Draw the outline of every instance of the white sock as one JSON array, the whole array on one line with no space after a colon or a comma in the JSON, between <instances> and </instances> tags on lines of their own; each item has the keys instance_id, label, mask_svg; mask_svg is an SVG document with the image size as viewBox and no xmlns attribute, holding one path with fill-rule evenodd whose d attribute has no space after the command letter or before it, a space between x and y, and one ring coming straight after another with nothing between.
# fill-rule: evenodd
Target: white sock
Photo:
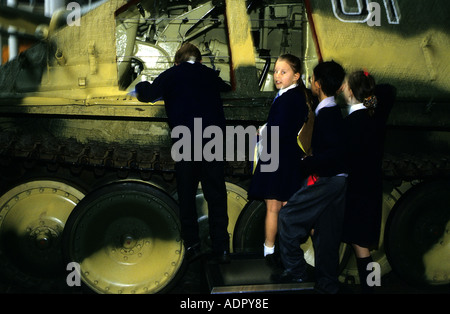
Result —
<instances>
[{"instance_id":1,"label":"white sock","mask_svg":"<svg viewBox=\"0 0 450 314\"><path fill-rule=\"evenodd\" d=\"M264 256L271 254L275 253L274 252L275 245L271 247L266 246L265 242L264 245Z\"/></svg>"}]
</instances>

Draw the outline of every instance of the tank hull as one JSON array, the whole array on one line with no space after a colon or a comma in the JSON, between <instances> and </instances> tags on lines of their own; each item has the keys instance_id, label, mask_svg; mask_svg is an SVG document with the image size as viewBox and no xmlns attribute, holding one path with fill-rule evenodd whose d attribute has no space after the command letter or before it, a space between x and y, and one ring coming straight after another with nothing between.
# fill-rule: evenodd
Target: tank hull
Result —
<instances>
[{"instance_id":1,"label":"tank hull","mask_svg":"<svg viewBox=\"0 0 450 314\"><path fill-rule=\"evenodd\" d=\"M201 48L205 64L217 70L222 78L232 85L234 91L222 95L227 127L258 127L266 122L275 91L271 72L277 56L283 53L292 53L302 57L304 68L303 78L305 82L318 62L332 59L341 63L348 71L363 68L375 76L378 83L394 85L396 92L396 101L388 113L384 148L383 171L384 178L383 229L379 248L373 252L384 273L401 269L405 260L395 254L395 250L408 239L408 231L420 249L417 259L423 258L429 262L414 261L408 281L425 285L446 285L450 276L450 268L437 257L448 244L449 211L445 206L445 188L435 195L438 220L426 220L428 209L410 204L425 204L414 199L409 191L430 202L426 196L435 184L445 187L450 179L450 84L448 70L450 25L447 18L448 7L442 2L357 1L353 4L331 0L309 1L274 1L247 7L240 1L228 0L223 3L201 1L195 6L168 2L111 0L80 16L79 25L67 25L67 12L55 14L48 26L48 36L0 68L0 245L4 249L0 261L5 269L13 269L13 279L43 287L42 282L57 282L68 287L66 264L74 261L82 266L78 277L97 293L133 293L164 292L173 286L184 271L184 252L178 233L176 185L170 133L163 102L141 103L132 94L136 82L150 80L172 65L173 55L182 42L189 40ZM263 207L246 197L246 189L251 178L251 148L246 147L243 160L234 155L227 160L226 173L230 221L229 230L232 252L257 252L262 237ZM128 261L138 262L140 257L152 258L144 243L158 243L167 238L172 251L167 257L159 245L156 253L158 265L168 264L145 276L145 284L136 276L143 269ZM136 201L135 223L143 228L132 229L133 222L120 209L122 197L131 202L143 196L161 205L171 219L161 216L160 208ZM111 195L112 215L130 229L124 230L112 220L100 226L97 234L92 216L106 215L108 204L100 195ZM341 281L351 281L358 277L354 261L343 249ZM200 185L197 198L204 243L208 246L207 223L207 208ZM149 216L140 213L147 210L153 211L161 224L174 231L158 233ZM29 272L34 264L43 266L42 252L51 252L50 268ZM100 239L100 234L108 234L109 238L102 247L90 246L89 238ZM97 267L110 256L117 262L108 273ZM418 228L412 231L403 226L399 217L405 217ZM309 240L304 249L311 255L310 264L314 264L313 248ZM118 275L128 265L132 282ZM63 203L62 215L48 208ZM30 217L25 225L18 222L20 216ZM86 273L98 272L98 278L90 278ZM83 224L91 225L89 231L83 231ZM23 248L31 247L31 256ZM16 260L28 260L17 265ZM57 267L59 272L47 271Z\"/></svg>"}]
</instances>

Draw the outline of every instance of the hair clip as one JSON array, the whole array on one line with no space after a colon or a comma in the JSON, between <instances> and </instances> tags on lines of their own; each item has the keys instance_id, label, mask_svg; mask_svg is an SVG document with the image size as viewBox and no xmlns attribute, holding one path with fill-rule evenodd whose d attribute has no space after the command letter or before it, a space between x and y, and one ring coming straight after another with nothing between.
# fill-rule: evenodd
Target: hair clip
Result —
<instances>
[{"instance_id":1,"label":"hair clip","mask_svg":"<svg viewBox=\"0 0 450 314\"><path fill-rule=\"evenodd\" d=\"M377 99L375 95L373 95L365 98L363 102L363 105L368 108L375 108L377 104Z\"/></svg>"},{"instance_id":2,"label":"hair clip","mask_svg":"<svg viewBox=\"0 0 450 314\"><path fill-rule=\"evenodd\" d=\"M363 71L365 76L368 77L369 76L369 72L365 69Z\"/></svg>"}]
</instances>

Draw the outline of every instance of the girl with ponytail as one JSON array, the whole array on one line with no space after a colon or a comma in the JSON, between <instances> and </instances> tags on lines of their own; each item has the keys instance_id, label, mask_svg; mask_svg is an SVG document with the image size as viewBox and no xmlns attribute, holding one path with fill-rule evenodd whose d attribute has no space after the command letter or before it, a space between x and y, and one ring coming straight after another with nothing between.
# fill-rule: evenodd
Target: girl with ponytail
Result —
<instances>
[{"instance_id":1,"label":"girl with ponytail","mask_svg":"<svg viewBox=\"0 0 450 314\"><path fill-rule=\"evenodd\" d=\"M343 86L343 92L349 108L349 115L344 119L346 128L347 148L348 181L346 199L346 208L344 222L343 241L352 245L356 256L362 292L369 293L374 289L367 284L367 277L372 271L371 267L367 270L368 264L372 262L370 250L377 247L380 235L382 204L381 157L379 143L381 137L374 114L378 100L375 95L375 79L366 71L357 71L348 75Z\"/></svg>"}]
</instances>

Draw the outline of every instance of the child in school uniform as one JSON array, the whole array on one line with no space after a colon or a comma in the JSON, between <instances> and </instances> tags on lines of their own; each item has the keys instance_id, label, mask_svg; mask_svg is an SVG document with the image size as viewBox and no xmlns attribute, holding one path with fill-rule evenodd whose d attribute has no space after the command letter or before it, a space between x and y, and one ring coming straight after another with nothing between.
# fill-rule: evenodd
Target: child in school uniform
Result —
<instances>
[{"instance_id":1,"label":"child in school uniform","mask_svg":"<svg viewBox=\"0 0 450 314\"><path fill-rule=\"evenodd\" d=\"M382 206L382 161L380 139L382 133L378 128L374 113L377 100L375 93L375 80L367 71L357 71L348 75L345 81L343 89L346 101L349 107L349 115L344 119L346 131L347 145L348 181L346 200L346 208L344 222L343 241L351 244L355 252L362 291L366 293L370 292L374 289L368 286L366 279L371 270L367 271L367 265L373 261L370 252L370 248L377 247L380 235Z\"/></svg>"},{"instance_id":2,"label":"child in school uniform","mask_svg":"<svg viewBox=\"0 0 450 314\"><path fill-rule=\"evenodd\" d=\"M222 80L215 71L202 64L202 56L199 49L193 44L186 42L177 51L175 55L174 66L161 73L152 83L145 81L136 84L136 91L138 100L144 102L153 102L162 98L165 103L165 109L171 130L181 126L189 129L191 137L190 155L180 160L176 160L175 170L180 211L181 232L186 250L185 258L189 262L199 258L205 250L201 248L201 243L196 205L196 194L199 182L201 182L208 208L209 231L211 239L212 253L211 262L226 263L230 261L229 252L228 216L227 207L227 195L225 181L224 160L206 160L203 155L197 161L195 157L194 137L195 121L201 120L203 129L209 126L219 126L224 132L226 124L220 92L230 91L231 87ZM200 143L200 148L202 153L204 143ZM179 139L175 137L171 139L176 143Z\"/></svg>"},{"instance_id":3,"label":"child in school uniform","mask_svg":"<svg viewBox=\"0 0 450 314\"><path fill-rule=\"evenodd\" d=\"M297 136L307 117L308 111L306 100L306 88L301 79L301 62L299 58L290 54L284 54L277 59L274 70L274 84L279 91L271 106L265 128L266 132L261 135L267 137L267 148L272 147L271 141L278 141L279 155L274 157L279 159L277 171L265 172L261 170L265 162L260 159L257 163L248 192L249 198L264 200L266 205L264 255L269 263L273 265L274 254L278 220L278 212L292 194L298 190L302 181L302 174L298 166L303 155L301 150L297 143ZM278 138L272 137L272 127L278 127Z\"/></svg>"},{"instance_id":4,"label":"child in school uniform","mask_svg":"<svg viewBox=\"0 0 450 314\"><path fill-rule=\"evenodd\" d=\"M307 239L314 228L312 239L315 251L315 274L316 280L315 289L320 292L327 293L337 293L339 288L338 275L339 253L345 202L346 180L346 168L344 156L345 145L343 117L334 97L341 88L345 75L344 69L337 63L333 61L319 63L314 69L311 84L312 94L318 97L320 102L315 110L315 118L311 145L313 154L300 160L300 166L304 174L310 175L301 187L288 201L279 213L279 242L281 259L285 270L281 274L274 273L271 278L277 282L302 282L307 280L307 265L300 244Z\"/></svg>"}]
</instances>

